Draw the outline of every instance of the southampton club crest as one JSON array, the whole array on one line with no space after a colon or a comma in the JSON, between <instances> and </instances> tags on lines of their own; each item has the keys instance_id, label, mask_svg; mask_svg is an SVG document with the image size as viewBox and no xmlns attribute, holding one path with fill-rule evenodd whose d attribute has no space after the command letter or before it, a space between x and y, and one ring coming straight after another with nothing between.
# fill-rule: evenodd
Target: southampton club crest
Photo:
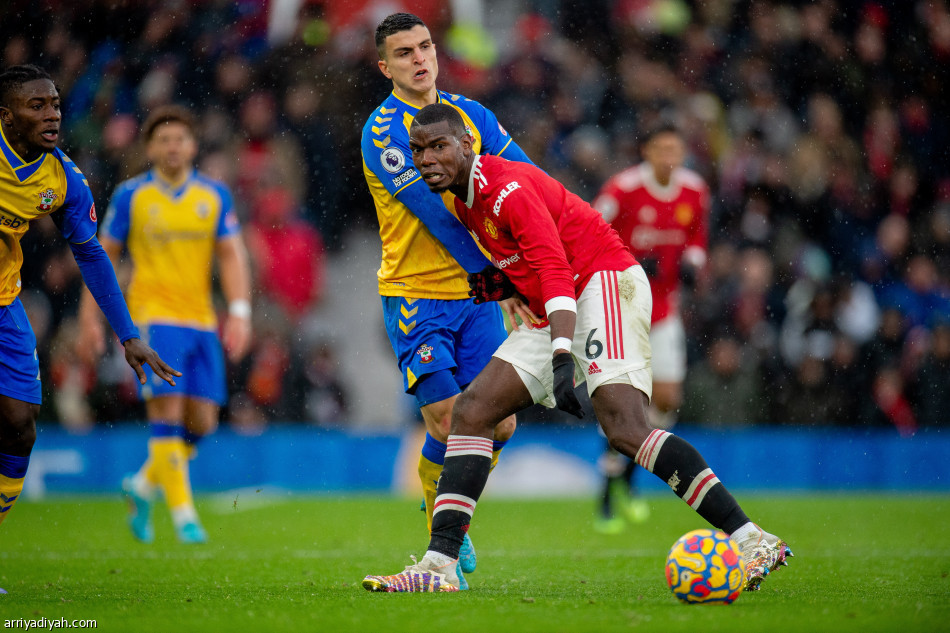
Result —
<instances>
[{"instance_id":1,"label":"southampton club crest","mask_svg":"<svg viewBox=\"0 0 950 633\"><path fill-rule=\"evenodd\" d=\"M420 363L427 364L433 361L434 359L432 352L434 348L427 344L423 344L418 348L416 353L420 356Z\"/></svg>"},{"instance_id":2,"label":"southampton club crest","mask_svg":"<svg viewBox=\"0 0 950 633\"><path fill-rule=\"evenodd\" d=\"M37 194L40 199L40 204L36 206L36 209L43 212L47 212L51 210L58 197L58 195L50 188Z\"/></svg>"}]
</instances>

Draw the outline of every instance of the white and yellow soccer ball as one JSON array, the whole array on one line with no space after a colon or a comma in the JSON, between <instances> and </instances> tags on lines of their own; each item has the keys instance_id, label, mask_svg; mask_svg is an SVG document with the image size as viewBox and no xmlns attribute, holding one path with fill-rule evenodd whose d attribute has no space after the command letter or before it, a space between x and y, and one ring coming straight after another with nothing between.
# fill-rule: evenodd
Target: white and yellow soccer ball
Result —
<instances>
[{"instance_id":1,"label":"white and yellow soccer ball","mask_svg":"<svg viewBox=\"0 0 950 633\"><path fill-rule=\"evenodd\" d=\"M688 604L730 604L741 594L745 581L745 562L737 545L725 532L709 529L698 529L687 533L675 542L668 555L665 570L667 582L673 594L681 601Z\"/></svg>"}]
</instances>

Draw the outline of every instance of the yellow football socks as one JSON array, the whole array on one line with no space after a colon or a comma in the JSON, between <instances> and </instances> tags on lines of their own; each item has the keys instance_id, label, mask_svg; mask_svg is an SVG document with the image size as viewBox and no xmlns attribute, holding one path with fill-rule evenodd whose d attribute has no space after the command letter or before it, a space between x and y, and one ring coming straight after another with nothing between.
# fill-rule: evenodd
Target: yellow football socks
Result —
<instances>
[{"instance_id":1,"label":"yellow football socks","mask_svg":"<svg viewBox=\"0 0 950 633\"><path fill-rule=\"evenodd\" d=\"M151 456L152 451L150 445L149 450L149 456L139 470L136 476L138 478L148 486L151 491L158 487L160 483L159 478L159 470L156 466L155 460Z\"/></svg>"},{"instance_id":2,"label":"yellow football socks","mask_svg":"<svg viewBox=\"0 0 950 633\"><path fill-rule=\"evenodd\" d=\"M186 443L181 435L182 427L162 424L152 424L153 435L149 441L149 460L145 464L152 463L146 470L146 478L151 477L163 492L167 505L172 512L181 507L193 507L193 498L189 479L188 450Z\"/></svg>"},{"instance_id":3,"label":"yellow football socks","mask_svg":"<svg viewBox=\"0 0 950 633\"><path fill-rule=\"evenodd\" d=\"M492 459L490 465L490 471L494 469L498 462L500 454L504 446L505 442L494 442L495 447L492 453Z\"/></svg>"},{"instance_id":4,"label":"yellow football socks","mask_svg":"<svg viewBox=\"0 0 950 633\"><path fill-rule=\"evenodd\" d=\"M427 525L427 529L431 531L433 508L436 496L437 484L443 468L443 464L431 461L426 456L424 450L419 459L418 472L423 490ZM430 438L427 434L427 443Z\"/></svg>"},{"instance_id":5,"label":"yellow football socks","mask_svg":"<svg viewBox=\"0 0 950 633\"><path fill-rule=\"evenodd\" d=\"M29 461L29 456L16 456L0 454L0 525L9 514L12 508L21 493Z\"/></svg>"}]
</instances>

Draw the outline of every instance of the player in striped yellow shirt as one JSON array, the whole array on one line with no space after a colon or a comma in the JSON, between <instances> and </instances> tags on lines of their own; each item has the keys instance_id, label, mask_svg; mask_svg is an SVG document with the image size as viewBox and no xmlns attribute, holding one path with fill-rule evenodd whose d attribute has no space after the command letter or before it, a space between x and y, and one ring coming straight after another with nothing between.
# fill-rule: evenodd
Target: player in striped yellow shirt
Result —
<instances>
[{"instance_id":1,"label":"player in striped yellow shirt","mask_svg":"<svg viewBox=\"0 0 950 633\"><path fill-rule=\"evenodd\" d=\"M477 152L502 155L511 160L531 162L490 110L475 101L436 89L438 66L435 45L423 20L412 14L396 12L378 24L375 35L380 71L393 82L393 91L369 117L363 129L361 143L364 176L375 204L383 245L378 281L387 332L403 377L404 390L415 397L427 429L418 467L430 527L436 487L444 462L452 408L459 393L472 381L507 335L501 310L493 304L475 305L468 296L467 274L477 272L492 264L452 212L451 193L444 200L430 192L412 164L407 132L415 114L426 105L441 101L459 110L475 140ZM513 415L495 429L494 460L514 431L515 419ZM475 553L466 534L460 571L467 573L475 568Z\"/></svg>"},{"instance_id":2,"label":"player in striped yellow shirt","mask_svg":"<svg viewBox=\"0 0 950 633\"><path fill-rule=\"evenodd\" d=\"M41 383L35 337L22 304L18 297L21 287L20 270L24 260L20 240L33 220L49 214L72 250L85 282L125 348L126 359L144 382L143 362L149 364L159 379L173 385L180 373L172 369L142 340L130 316L111 265L96 237L96 210L88 183L76 165L57 146L61 121L59 92L46 71L33 65L11 66L0 73L0 524L7 517L20 494L36 435L35 423L41 401Z\"/></svg>"},{"instance_id":3,"label":"player in striped yellow shirt","mask_svg":"<svg viewBox=\"0 0 950 633\"><path fill-rule=\"evenodd\" d=\"M162 490L180 541L188 543L202 543L208 538L198 519L192 496L188 464L198 440L216 429L220 406L226 402L225 365L212 298L212 271L216 260L222 289L230 307L223 331L223 343L233 361L245 355L250 341L250 278L248 260L228 188L195 171L193 164L198 150L193 115L181 107L167 106L153 112L142 127L151 170L120 184L114 192L103 228L102 245L115 263L126 248L134 268L127 292L133 320L142 328L152 346L182 366L185 376L175 387L153 380L141 388L151 432L146 463L123 483L123 490L130 502L130 528L139 540L150 543L154 538L150 510L155 491ZM95 332L96 318L82 319L90 340L102 340Z\"/></svg>"}]
</instances>

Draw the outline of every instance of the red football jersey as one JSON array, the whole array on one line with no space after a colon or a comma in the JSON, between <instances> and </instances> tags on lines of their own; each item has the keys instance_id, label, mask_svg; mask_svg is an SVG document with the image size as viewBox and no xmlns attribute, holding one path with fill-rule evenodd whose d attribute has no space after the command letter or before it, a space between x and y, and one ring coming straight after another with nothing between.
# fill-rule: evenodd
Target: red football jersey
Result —
<instances>
[{"instance_id":1,"label":"red football jersey","mask_svg":"<svg viewBox=\"0 0 950 633\"><path fill-rule=\"evenodd\" d=\"M469 184L468 200L456 198L455 207L459 218L490 254L495 264L504 271L538 316L546 318L545 303L555 297L577 298L593 274L602 271L622 271L637 263L617 234L592 207L534 165L506 160L492 155L475 156Z\"/></svg>"},{"instance_id":2,"label":"red football jersey","mask_svg":"<svg viewBox=\"0 0 950 633\"><path fill-rule=\"evenodd\" d=\"M593 205L618 233L633 254L642 261L649 257L657 262L656 271L650 278L653 297L653 323L679 311L680 264L684 256L695 266L703 266L706 259L708 218L710 203L708 187L699 175L685 168L674 169L668 186L661 186L656 180L651 166L646 162L621 171L606 182Z\"/></svg>"}]
</instances>

